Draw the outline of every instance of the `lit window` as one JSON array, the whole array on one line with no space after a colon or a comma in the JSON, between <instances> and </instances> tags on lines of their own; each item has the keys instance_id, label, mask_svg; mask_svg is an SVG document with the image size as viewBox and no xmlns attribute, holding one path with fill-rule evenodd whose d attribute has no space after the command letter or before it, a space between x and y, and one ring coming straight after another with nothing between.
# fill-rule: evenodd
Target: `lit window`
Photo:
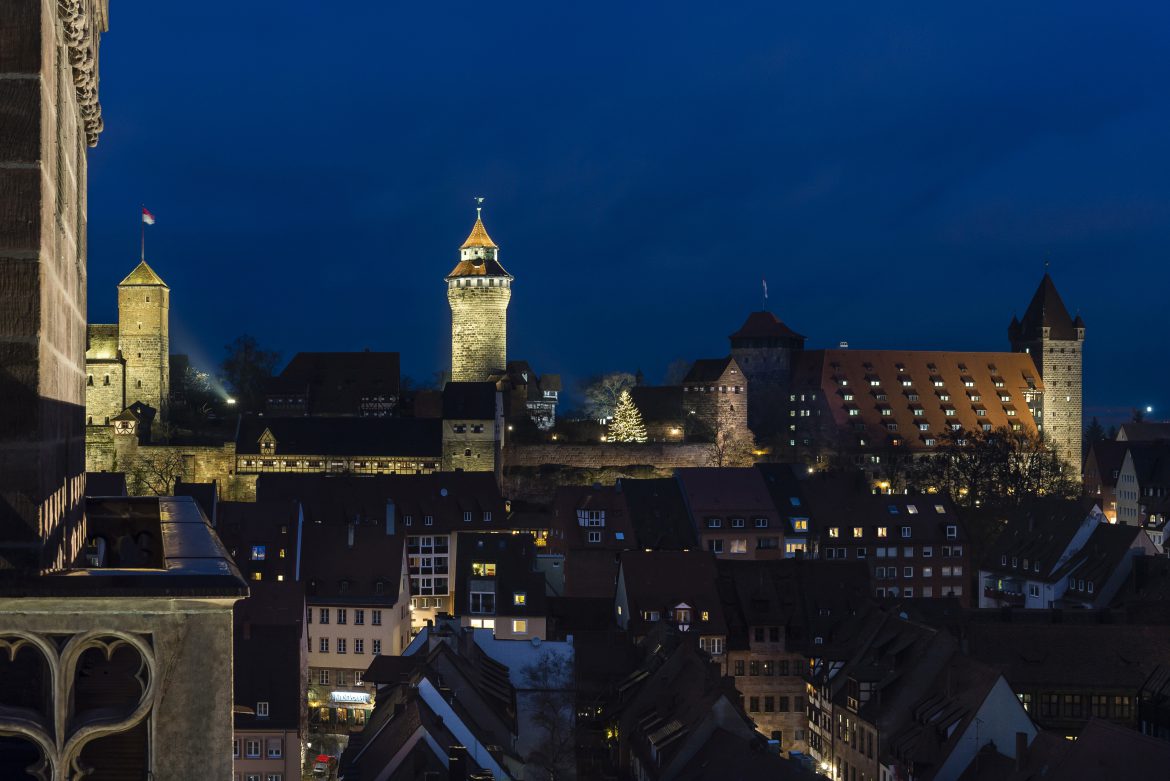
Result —
<instances>
[{"instance_id":1,"label":"lit window","mask_svg":"<svg viewBox=\"0 0 1170 781\"><path fill-rule=\"evenodd\" d=\"M261 545L252 546L252 552L251 556L252 560L257 561L265 560L266 556L266 546Z\"/></svg>"},{"instance_id":2,"label":"lit window","mask_svg":"<svg viewBox=\"0 0 1170 781\"><path fill-rule=\"evenodd\" d=\"M888 535L888 527L883 526L879 526L877 529L877 538L886 538Z\"/></svg>"},{"instance_id":3,"label":"lit window","mask_svg":"<svg viewBox=\"0 0 1170 781\"><path fill-rule=\"evenodd\" d=\"M522 606L526 605L526 592L514 592L513 599L514 605L518 606Z\"/></svg>"},{"instance_id":4,"label":"lit window","mask_svg":"<svg viewBox=\"0 0 1170 781\"><path fill-rule=\"evenodd\" d=\"M487 577L494 577L496 574L496 564L493 562L473 562L472 567L472 574L476 576Z\"/></svg>"},{"instance_id":5,"label":"lit window","mask_svg":"<svg viewBox=\"0 0 1170 781\"><path fill-rule=\"evenodd\" d=\"M840 535L840 529L837 527L830 527L828 531L829 531L829 538L838 538Z\"/></svg>"},{"instance_id":6,"label":"lit window","mask_svg":"<svg viewBox=\"0 0 1170 781\"><path fill-rule=\"evenodd\" d=\"M853 538L861 538L863 535L863 527L853 527Z\"/></svg>"},{"instance_id":7,"label":"lit window","mask_svg":"<svg viewBox=\"0 0 1170 781\"><path fill-rule=\"evenodd\" d=\"M528 630L527 619L514 619L512 622L512 630L514 634L526 634Z\"/></svg>"},{"instance_id":8,"label":"lit window","mask_svg":"<svg viewBox=\"0 0 1170 781\"><path fill-rule=\"evenodd\" d=\"M793 519L794 530L799 531L808 531L808 519L803 518Z\"/></svg>"}]
</instances>

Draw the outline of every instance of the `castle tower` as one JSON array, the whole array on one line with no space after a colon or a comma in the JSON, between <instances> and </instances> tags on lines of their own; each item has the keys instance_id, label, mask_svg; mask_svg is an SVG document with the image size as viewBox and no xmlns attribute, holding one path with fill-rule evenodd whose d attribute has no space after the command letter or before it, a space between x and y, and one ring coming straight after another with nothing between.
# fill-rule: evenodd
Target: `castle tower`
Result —
<instances>
[{"instance_id":1,"label":"castle tower","mask_svg":"<svg viewBox=\"0 0 1170 781\"><path fill-rule=\"evenodd\" d=\"M1022 319L1013 318L1008 330L1012 351L1030 353L1044 383L1044 390L1033 415L1042 432L1054 448L1079 474L1082 466L1082 351L1086 325L1079 315L1074 319L1069 314L1049 275L1045 274Z\"/></svg>"},{"instance_id":2,"label":"castle tower","mask_svg":"<svg viewBox=\"0 0 1170 781\"><path fill-rule=\"evenodd\" d=\"M805 337L791 329L770 312L758 311L751 313L738 331L730 335L731 354L741 368L752 393L748 424L757 436L768 437L780 431L785 420L786 400L790 383L793 354L804 349Z\"/></svg>"},{"instance_id":3,"label":"castle tower","mask_svg":"<svg viewBox=\"0 0 1170 781\"><path fill-rule=\"evenodd\" d=\"M480 382L488 380L490 375L504 372L506 368L506 321L513 277L505 271L498 261L498 247L487 233L480 214L481 209L477 207L477 218L469 236L460 248L460 262L446 278L452 322L452 359L450 380L457 382Z\"/></svg>"},{"instance_id":4,"label":"castle tower","mask_svg":"<svg viewBox=\"0 0 1170 781\"><path fill-rule=\"evenodd\" d=\"M135 269L118 285L119 328L119 344L125 364L125 403L128 407L138 400L157 410L156 421L166 421L169 396L169 286L142 260Z\"/></svg>"}]
</instances>

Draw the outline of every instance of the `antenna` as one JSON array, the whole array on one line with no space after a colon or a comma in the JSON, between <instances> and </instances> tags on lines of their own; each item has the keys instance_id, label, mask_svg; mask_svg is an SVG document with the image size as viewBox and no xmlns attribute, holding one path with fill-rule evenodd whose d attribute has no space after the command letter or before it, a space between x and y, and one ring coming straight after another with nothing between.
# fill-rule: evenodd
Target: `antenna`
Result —
<instances>
[{"instance_id":1,"label":"antenna","mask_svg":"<svg viewBox=\"0 0 1170 781\"><path fill-rule=\"evenodd\" d=\"M477 204L476 211L477 209L477 219L481 219L482 203L484 202L485 198L481 196L476 196L475 200Z\"/></svg>"}]
</instances>

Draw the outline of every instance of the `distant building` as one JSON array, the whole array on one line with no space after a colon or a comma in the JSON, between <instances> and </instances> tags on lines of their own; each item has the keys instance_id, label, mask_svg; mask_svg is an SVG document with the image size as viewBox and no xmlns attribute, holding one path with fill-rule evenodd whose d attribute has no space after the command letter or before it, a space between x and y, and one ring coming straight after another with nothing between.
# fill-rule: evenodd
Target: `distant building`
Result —
<instances>
[{"instance_id":1,"label":"distant building","mask_svg":"<svg viewBox=\"0 0 1170 781\"><path fill-rule=\"evenodd\" d=\"M297 415L383 417L393 414L397 407L401 393L399 352L372 352L367 350L362 352L298 352L278 376L271 379L267 390L265 408L268 414L276 416L293 416Z\"/></svg>"},{"instance_id":2,"label":"distant building","mask_svg":"<svg viewBox=\"0 0 1170 781\"><path fill-rule=\"evenodd\" d=\"M505 416L509 421L527 417L542 431L550 430L556 422L556 409L561 389L561 375L553 374L537 375L526 361L509 361L505 373L493 374L491 378L505 397Z\"/></svg>"},{"instance_id":3,"label":"distant building","mask_svg":"<svg viewBox=\"0 0 1170 781\"><path fill-rule=\"evenodd\" d=\"M307 726L305 704L301 694L307 683L307 644L304 621L304 595L300 584L289 581L282 583L252 584L250 596L236 605L235 616L233 664L235 694L233 752L235 774L242 779L263 778L267 781L294 781L300 777Z\"/></svg>"},{"instance_id":4,"label":"distant building","mask_svg":"<svg viewBox=\"0 0 1170 781\"><path fill-rule=\"evenodd\" d=\"M773 503L762 474L753 467L697 467L676 470L676 476L693 525L702 547L721 558L767 559L785 557L783 522Z\"/></svg>"},{"instance_id":5,"label":"distant building","mask_svg":"<svg viewBox=\"0 0 1170 781\"><path fill-rule=\"evenodd\" d=\"M453 615L460 619L461 625L479 629L492 629L495 639L510 640L540 641L548 637L545 575L537 569L536 550L531 535L465 532L457 534Z\"/></svg>"},{"instance_id":6,"label":"distant building","mask_svg":"<svg viewBox=\"0 0 1170 781\"><path fill-rule=\"evenodd\" d=\"M1120 444L1126 449L1118 473L1115 490L1117 522L1146 529L1152 540L1161 550L1164 546L1164 537L1167 518L1170 513L1170 440L1129 440Z\"/></svg>"},{"instance_id":7,"label":"distant building","mask_svg":"<svg viewBox=\"0 0 1170 781\"><path fill-rule=\"evenodd\" d=\"M443 441L443 471L479 471L499 474L500 453L505 437L505 429L502 397L492 382L448 382L442 391Z\"/></svg>"},{"instance_id":8,"label":"distant building","mask_svg":"<svg viewBox=\"0 0 1170 781\"><path fill-rule=\"evenodd\" d=\"M274 417L243 415L238 426L235 445L235 472L241 476L280 473L307 474L419 474L439 471L442 461L442 426L439 420L406 418L365 418Z\"/></svg>"},{"instance_id":9,"label":"distant building","mask_svg":"<svg viewBox=\"0 0 1170 781\"><path fill-rule=\"evenodd\" d=\"M978 606L982 608L1014 606L1032 608L1075 607L1084 608L1107 607L1129 577L1135 556L1156 555L1156 548L1144 532L1131 526L1109 524L1100 509L1085 502L1051 502L1035 505L1024 515L1012 520L992 545L980 566L978 582L981 589Z\"/></svg>"},{"instance_id":10,"label":"distant building","mask_svg":"<svg viewBox=\"0 0 1170 781\"><path fill-rule=\"evenodd\" d=\"M970 592L971 566L970 539L953 503L943 495L876 494L842 490L838 484L811 482L809 502L818 519L816 546L818 558L831 561L864 561L871 574L874 597L935 598L957 597L964 607L975 603Z\"/></svg>"},{"instance_id":11,"label":"distant building","mask_svg":"<svg viewBox=\"0 0 1170 781\"><path fill-rule=\"evenodd\" d=\"M1090 447L1084 463L1083 486L1085 495L1094 498L1110 522L1118 523L1117 487L1121 469L1129 446L1125 441L1103 440L1095 443Z\"/></svg>"},{"instance_id":12,"label":"distant building","mask_svg":"<svg viewBox=\"0 0 1170 781\"><path fill-rule=\"evenodd\" d=\"M160 420L166 420L170 401L169 287L143 259L118 285L118 324L91 324L87 326L86 361L86 405L87 425L108 426L111 419L136 402L144 403L157 412Z\"/></svg>"},{"instance_id":13,"label":"distant building","mask_svg":"<svg viewBox=\"0 0 1170 781\"><path fill-rule=\"evenodd\" d=\"M770 312L758 311L750 314L741 328L730 336L731 353L751 385L752 403L749 410L748 423L759 436L769 437L781 431L784 425L785 397L791 384L793 355L804 349L805 337L795 332Z\"/></svg>"},{"instance_id":14,"label":"distant building","mask_svg":"<svg viewBox=\"0 0 1170 781\"><path fill-rule=\"evenodd\" d=\"M548 550L564 555L565 583L563 595L567 597L592 597L612 599L615 592L620 552L638 548L624 492L614 487L559 486L556 492L553 505L554 514Z\"/></svg>"}]
</instances>

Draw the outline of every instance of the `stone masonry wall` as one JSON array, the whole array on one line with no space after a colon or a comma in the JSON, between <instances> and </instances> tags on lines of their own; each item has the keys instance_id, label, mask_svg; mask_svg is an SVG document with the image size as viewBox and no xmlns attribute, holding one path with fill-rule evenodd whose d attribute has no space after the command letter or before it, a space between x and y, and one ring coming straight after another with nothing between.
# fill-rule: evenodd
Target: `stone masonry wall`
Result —
<instances>
[{"instance_id":1,"label":"stone masonry wall","mask_svg":"<svg viewBox=\"0 0 1170 781\"><path fill-rule=\"evenodd\" d=\"M158 677L158 694L150 720L154 779L230 779L232 775L232 607L232 600L188 600L164 598L88 598L84 600L24 597L0 600L0 616L11 620L0 620L0 628L17 625L13 618L18 616L20 630L45 633L78 633L90 630L114 631L139 635L148 640L156 661L149 675Z\"/></svg>"},{"instance_id":2,"label":"stone masonry wall","mask_svg":"<svg viewBox=\"0 0 1170 781\"><path fill-rule=\"evenodd\" d=\"M119 286L118 296L119 310L119 342L126 365L126 407L139 400L158 411L158 420L166 421L169 396L169 290L163 286L143 285Z\"/></svg>"},{"instance_id":3,"label":"stone masonry wall","mask_svg":"<svg viewBox=\"0 0 1170 781\"><path fill-rule=\"evenodd\" d=\"M104 13L74 16L71 4L48 0L6 0L0 4L0 398L0 473L5 477L0 492L0 566L30 570L63 566L74 557L85 539L81 502L84 492L86 261L86 144L95 142L101 120L81 114L96 109L96 99L81 101L81 90L95 90L97 24L104 24Z\"/></svg>"},{"instance_id":4,"label":"stone masonry wall","mask_svg":"<svg viewBox=\"0 0 1170 781\"><path fill-rule=\"evenodd\" d=\"M87 425L104 425L124 410L124 368L122 363L118 361L87 362L86 409Z\"/></svg>"},{"instance_id":5,"label":"stone masonry wall","mask_svg":"<svg viewBox=\"0 0 1170 781\"><path fill-rule=\"evenodd\" d=\"M480 278L472 280L452 280L448 287L448 297L452 318L452 352L451 381L485 381L492 372L502 371L506 366L506 331L507 309L511 294L510 285L486 286L456 286L455 282L469 282L488 284L490 280Z\"/></svg>"},{"instance_id":6,"label":"stone masonry wall","mask_svg":"<svg viewBox=\"0 0 1170 781\"><path fill-rule=\"evenodd\" d=\"M1041 375L1044 384L1042 425L1045 435L1063 458L1079 473L1082 463L1083 414L1082 407L1082 354L1083 342L1074 340L1048 340L1042 344Z\"/></svg>"},{"instance_id":7,"label":"stone masonry wall","mask_svg":"<svg viewBox=\"0 0 1170 781\"><path fill-rule=\"evenodd\" d=\"M536 467L550 465L559 465L594 469L598 468L649 465L661 470L668 470L681 467L707 466L711 464L711 446L700 443L675 444L667 443L600 443L595 445L551 444L509 444L504 450L503 460L505 469L516 467Z\"/></svg>"}]
</instances>

